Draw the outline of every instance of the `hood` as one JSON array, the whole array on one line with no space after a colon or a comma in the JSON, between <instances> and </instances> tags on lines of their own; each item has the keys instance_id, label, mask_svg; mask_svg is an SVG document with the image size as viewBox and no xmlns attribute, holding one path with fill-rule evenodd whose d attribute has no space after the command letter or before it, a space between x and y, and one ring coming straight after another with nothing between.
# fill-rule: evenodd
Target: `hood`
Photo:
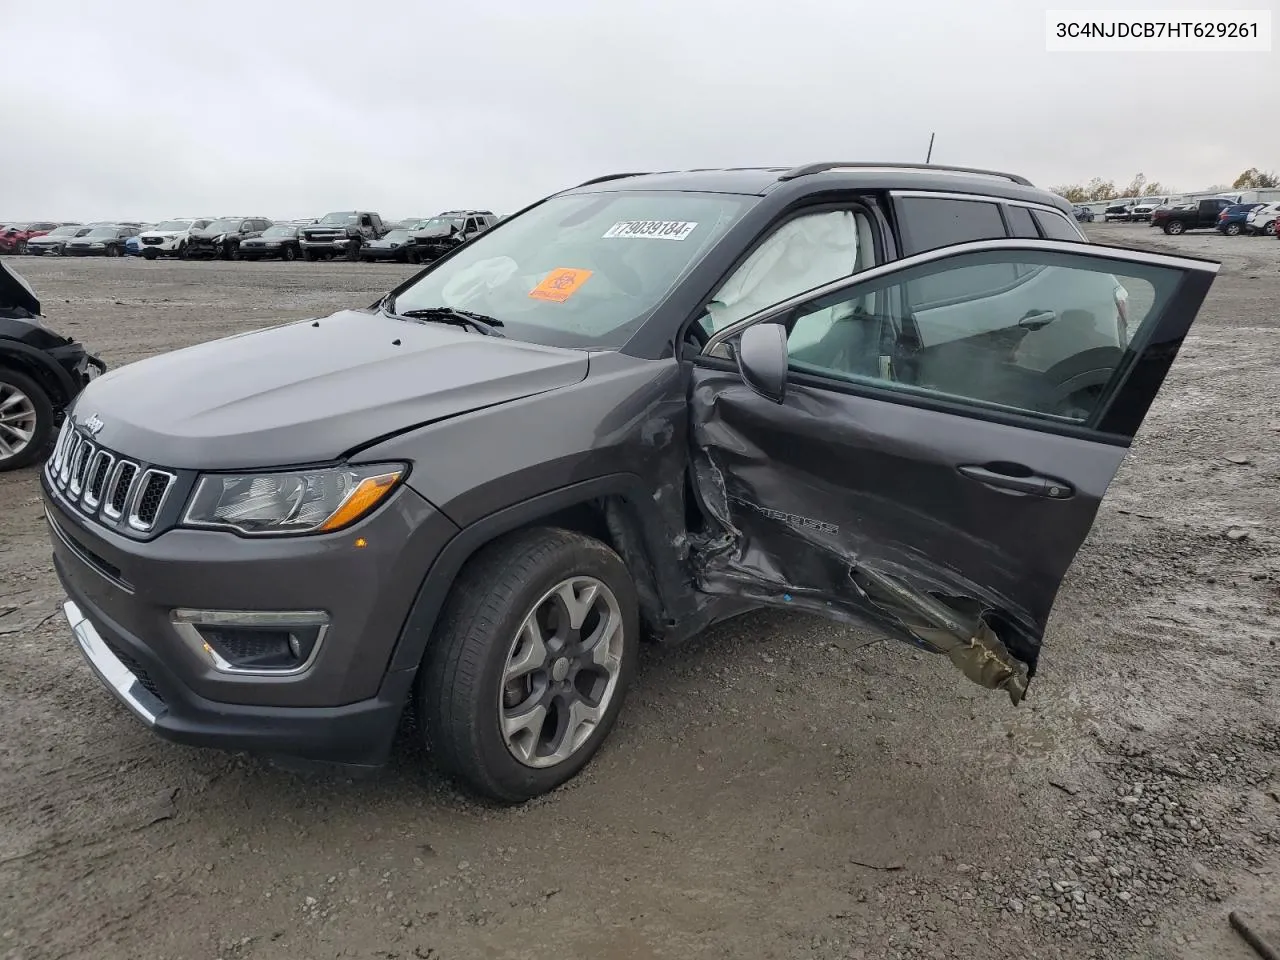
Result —
<instances>
[{"instance_id":1,"label":"hood","mask_svg":"<svg viewBox=\"0 0 1280 960\"><path fill-rule=\"evenodd\" d=\"M139 236L143 238L175 239L190 232L190 228L186 229L173 231L163 231L151 230L143 231Z\"/></svg>"},{"instance_id":2,"label":"hood","mask_svg":"<svg viewBox=\"0 0 1280 960\"><path fill-rule=\"evenodd\" d=\"M398 320L379 313L344 311L315 321L306 320L222 339L154 357L119 368L94 380L77 399L72 416L78 423L96 415L104 424L96 438L109 449L171 467L194 469L238 469L286 466L334 459L368 442L418 425L574 384L586 378L587 353L484 336L456 326Z\"/></svg>"},{"instance_id":3,"label":"hood","mask_svg":"<svg viewBox=\"0 0 1280 960\"><path fill-rule=\"evenodd\" d=\"M424 239L446 238L452 235L454 231L448 227L435 227L412 231L413 236Z\"/></svg>"},{"instance_id":4,"label":"hood","mask_svg":"<svg viewBox=\"0 0 1280 960\"><path fill-rule=\"evenodd\" d=\"M9 309L22 309L33 315L40 315L41 305L32 288L22 275L8 265L6 261L0 260L0 308Z\"/></svg>"},{"instance_id":5,"label":"hood","mask_svg":"<svg viewBox=\"0 0 1280 960\"><path fill-rule=\"evenodd\" d=\"M55 244L66 242L75 238L68 235L53 236L50 234L44 234L30 239L27 242L32 245Z\"/></svg>"}]
</instances>

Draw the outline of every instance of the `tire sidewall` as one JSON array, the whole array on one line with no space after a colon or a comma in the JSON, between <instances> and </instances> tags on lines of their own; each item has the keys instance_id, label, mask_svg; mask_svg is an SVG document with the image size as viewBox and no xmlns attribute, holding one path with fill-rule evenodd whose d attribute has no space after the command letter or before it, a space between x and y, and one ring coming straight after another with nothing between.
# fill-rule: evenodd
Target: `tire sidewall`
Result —
<instances>
[{"instance_id":1,"label":"tire sidewall","mask_svg":"<svg viewBox=\"0 0 1280 960\"><path fill-rule=\"evenodd\" d=\"M30 398L36 410L36 426L34 436L26 448L15 457L0 458L0 473L25 467L42 458L54 439L54 422L56 415L51 399L44 389L28 375L0 366L0 382L10 384L20 390Z\"/></svg>"},{"instance_id":2,"label":"tire sidewall","mask_svg":"<svg viewBox=\"0 0 1280 960\"><path fill-rule=\"evenodd\" d=\"M622 707L638 660L639 632L638 604L632 579L623 561L606 545L582 536L573 536L537 569L536 574L522 581L505 605L505 610L489 631L482 668L465 707L471 750L480 762L479 778L486 782L487 792L511 802L519 802L549 792L576 776L590 761L607 738ZM588 740L570 759L552 768L531 768L517 761L507 747L500 729L499 710L502 676L517 631L536 603L555 585L574 576L591 576L604 582L615 594L623 620L624 643L618 683L605 715ZM435 638L426 656L447 653ZM557 536L561 531L546 530L548 536Z\"/></svg>"}]
</instances>

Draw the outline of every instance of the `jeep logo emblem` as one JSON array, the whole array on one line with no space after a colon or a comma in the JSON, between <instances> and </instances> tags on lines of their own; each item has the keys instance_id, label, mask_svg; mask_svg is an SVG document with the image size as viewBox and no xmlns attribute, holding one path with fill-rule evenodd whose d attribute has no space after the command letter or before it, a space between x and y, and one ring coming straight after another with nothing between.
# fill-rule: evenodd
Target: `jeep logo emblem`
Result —
<instances>
[{"instance_id":1,"label":"jeep logo emblem","mask_svg":"<svg viewBox=\"0 0 1280 960\"><path fill-rule=\"evenodd\" d=\"M97 414L94 414L84 421L83 426L91 435L96 436L105 425Z\"/></svg>"}]
</instances>

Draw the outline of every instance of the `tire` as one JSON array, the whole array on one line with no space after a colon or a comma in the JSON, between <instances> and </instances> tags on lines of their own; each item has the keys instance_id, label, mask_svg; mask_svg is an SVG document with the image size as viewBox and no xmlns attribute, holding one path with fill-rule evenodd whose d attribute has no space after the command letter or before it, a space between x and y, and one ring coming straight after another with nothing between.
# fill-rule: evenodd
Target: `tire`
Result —
<instances>
[{"instance_id":1,"label":"tire","mask_svg":"<svg viewBox=\"0 0 1280 960\"><path fill-rule=\"evenodd\" d=\"M19 241L16 245L14 252L16 256L26 255L27 251L27 241Z\"/></svg>"},{"instance_id":2,"label":"tire","mask_svg":"<svg viewBox=\"0 0 1280 960\"><path fill-rule=\"evenodd\" d=\"M12 418L0 423L0 473L25 467L41 459L53 440L55 413L50 397L42 386L26 374L0 365L0 404L7 404L5 416ZM18 431L31 434L24 441L18 435ZM16 419L15 409L21 414L30 414L20 419ZM14 405L13 400L19 396L25 399Z\"/></svg>"},{"instance_id":3,"label":"tire","mask_svg":"<svg viewBox=\"0 0 1280 960\"><path fill-rule=\"evenodd\" d=\"M416 265L421 263L421 253L416 249L412 249L406 254L408 263Z\"/></svg>"},{"instance_id":4,"label":"tire","mask_svg":"<svg viewBox=\"0 0 1280 960\"><path fill-rule=\"evenodd\" d=\"M358 241L351 241L346 252L346 259L350 262L355 262L361 260L361 254L362 244Z\"/></svg>"},{"instance_id":5,"label":"tire","mask_svg":"<svg viewBox=\"0 0 1280 960\"><path fill-rule=\"evenodd\" d=\"M450 590L419 672L414 698L426 743L440 769L476 794L507 804L521 803L564 784L584 768L606 738L620 710L638 657L638 613L634 586L626 566L616 553L598 540L563 529L543 527L519 531L484 546L464 567ZM589 636L604 637L588 647L606 660L604 667L578 645L584 638L564 624L571 623L562 590L582 602L591 588L596 591L578 624ZM503 732L501 718L516 707L539 701L529 712L542 710L538 724L514 729L509 739ZM544 642L535 648L526 624L537 616ZM581 714L582 709L598 709L598 715L589 728ZM504 679L523 660L527 670L515 680ZM564 749L561 760L547 752L558 744ZM557 646L568 640L565 656L557 656Z\"/></svg>"},{"instance_id":6,"label":"tire","mask_svg":"<svg viewBox=\"0 0 1280 960\"><path fill-rule=\"evenodd\" d=\"M309 262L315 262L317 258L315 252L305 248L302 252L304 261Z\"/></svg>"},{"instance_id":7,"label":"tire","mask_svg":"<svg viewBox=\"0 0 1280 960\"><path fill-rule=\"evenodd\" d=\"M159 253L157 250L148 248L143 251L143 258L149 261L154 261L159 257Z\"/></svg>"},{"instance_id":8,"label":"tire","mask_svg":"<svg viewBox=\"0 0 1280 960\"><path fill-rule=\"evenodd\" d=\"M189 257L187 243L183 240L179 245L177 255L180 260L187 260Z\"/></svg>"},{"instance_id":9,"label":"tire","mask_svg":"<svg viewBox=\"0 0 1280 960\"><path fill-rule=\"evenodd\" d=\"M1175 220L1166 223L1163 229L1166 235L1179 235L1185 232L1185 224L1181 221Z\"/></svg>"},{"instance_id":10,"label":"tire","mask_svg":"<svg viewBox=\"0 0 1280 960\"><path fill-rule=\"evenodd\" d=\"M1223 232L1228 236L1236 236L1240 234L1242 229L1241 225L1237 223L1233 223L1226 225Z\"/></svg>"},{"instance_id":11,"label":"tire","mask_svg":"<svg viewBox=\"0 0 1280 960\"><path fill-rule=\"evenodd\" d=\"M122 255L122 251L120 247L113 245L106 247L105 255L109 257L119 257Z\"/></svg>"},{"instance_id":12,"label":"tire","mask_svg":"<svg viewBox=\"0 0 1280 960\"><path fill-rule=\"evenodd\" d=\"M281 248L281 259L287 262L291 262L295 260L297 256L297 252L293 246L286 245Z\"/></svg>"}]
</instances>

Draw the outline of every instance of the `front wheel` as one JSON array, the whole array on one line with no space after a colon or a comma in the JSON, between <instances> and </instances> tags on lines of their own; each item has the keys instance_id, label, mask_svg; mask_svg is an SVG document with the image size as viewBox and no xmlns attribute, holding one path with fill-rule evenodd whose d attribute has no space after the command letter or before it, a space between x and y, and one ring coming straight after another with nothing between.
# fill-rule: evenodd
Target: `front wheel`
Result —
<instances>
[{"instance_id":1,"label":"front wheel","mask_svg":"<svg viewBox=\"0 0 1280 960\"><path fill-rule=\"evenodd\" d=\"M50 398L41 385L25 374L0 366L0 472L22 468L36 461L43 453L53 438L55 413Z\"/></svg>"},{"instance_id":2,"label":"front wheel","mask_svg":"<svg viewBox=\"0 0 1280 960\"><path fill-rule=\"evenodd\" d=\"M1164 226L1164 232L1168 235L1181 235L1185 230L1185 225L1180 221L1171 221Z\"/></svg>"},{"instance_id":3,"label":"front wheel","mask_svg":"<svg viewBox=\"0 0 1280 960\"><path fill-rule=\"evenodd\" d=\"M281 259L285 261L291 262L296 259L297 253L293 246L286 245L282 248L281 255Z\"/></svg>"},{"instance_id":4,"label":"front wheel","mask_svg":"<svg viewBox=\"0 0 1280 960\"><path fill-rule=\"evenodd\" d=\"M580 772L605 740L621 707L638 656L638 613L634 587L627 568L615 552L598 540L559 528L535 528L506 536L486 546L466 564L452 587L422 665L414 698L428 745L441 769L476 793L504 803L520 803L558 787Z\"/></svg>"},{"instance_id":5,"label":"front wheel","mask_svg":"<svg viewBox=\"0 0 1280 960\"><path fill-rule=\"evenodd\" d=\"M1240 234L1242 229L1240 224L1236 223L1228 224L1224 229L1224 233L1228 236L1236 236Z\"/></svg>"},{"instance_id":6,"label":"front wheel","mask_svg":"<svg viewBox=\"0 0 1280 960\"><path fill-rule=\"evenodd\" d=\"M122 251L120 247L112 245L106 248L106 256L111 257L119 257L122 255Z\"/></svg>"},{"instance_id":7,"label":"front wheel","mask_svg":"<svg viewBox=\"0 0 1280 960\"><path fill-rule=\"evenodd\" d=\"M143 258L149 261L153 261L158 258L159 254L157 250L150 248L143 250Z\"/></svg>"},{"instance_id":8,"label":"front wheel","mask_svg":"<svg viewBox=\"0 0 1280 960\"><path fill-rule=\"evenodd\" d=\"M303 259L307 262L315 262L317 258L315 251L308 249L303 249Z\"/></svg>"},{"instance_id":9,"label":"front wheel","mask_svg":"<svg viewBox=\"0 0 1280 960\"><path fill-rule=\"evenodd\" d=\"M346 259L351 262L355 262L361 259L361 252L362 246L359 241L353 240L349 244L346 254Z\"/></svg>"}]
</instances>

